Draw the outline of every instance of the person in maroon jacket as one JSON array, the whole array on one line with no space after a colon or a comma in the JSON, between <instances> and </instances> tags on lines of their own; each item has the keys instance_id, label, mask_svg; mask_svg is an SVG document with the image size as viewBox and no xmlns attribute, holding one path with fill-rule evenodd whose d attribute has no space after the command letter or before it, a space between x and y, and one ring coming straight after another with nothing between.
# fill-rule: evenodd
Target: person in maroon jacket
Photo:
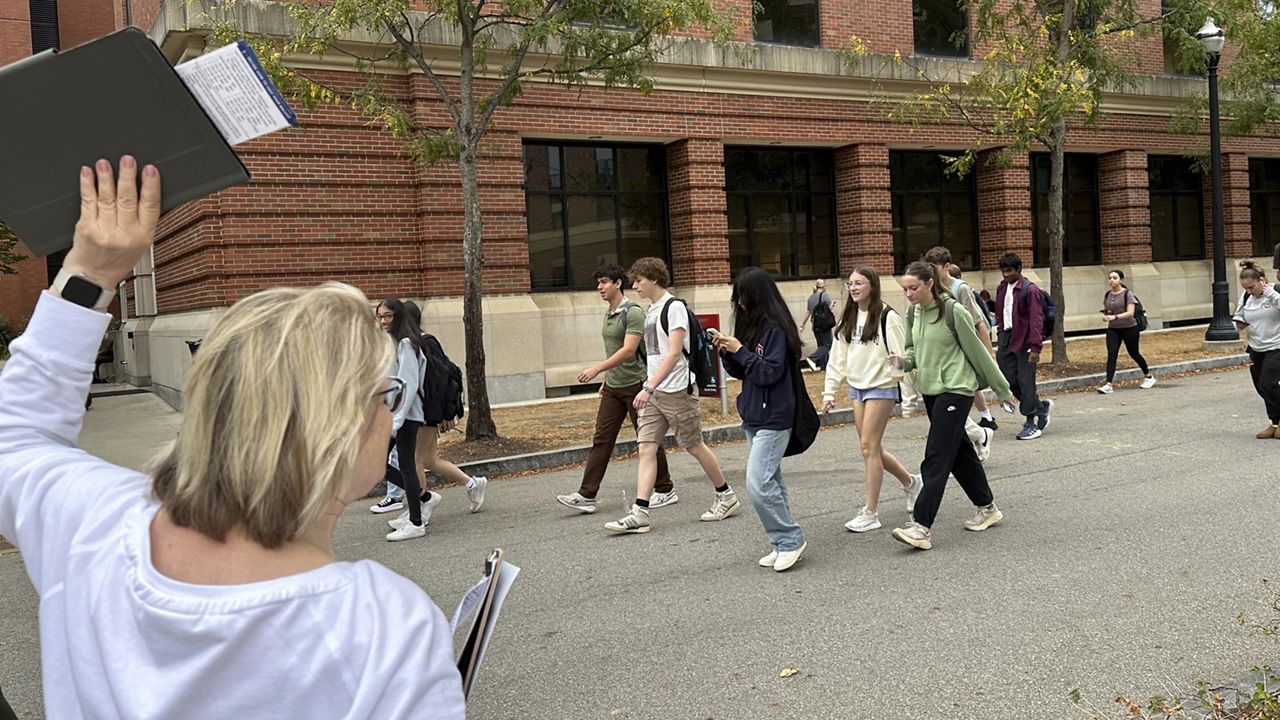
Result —
<instances>
[{"instance_id":1,"label":"person in maroon jacket","mask_svg":"<svg viewBox=\"0 0 1280 720\"><path fill-rule=\"evenodd\" d=\"M999 261L1003 279L998 288L995 299L995 312L998 329L997 362L1012 391L1014 398L1019 401L1019 411L1027 419L1016 439L1027 440L1038 438L1049 425L1053 401L1040 399L1037 392L1036 371L1043 344L1044 308L1038 288L1022 275L1022 262L1018 255L1009 252Z\"/></svg>"}]
</instances>

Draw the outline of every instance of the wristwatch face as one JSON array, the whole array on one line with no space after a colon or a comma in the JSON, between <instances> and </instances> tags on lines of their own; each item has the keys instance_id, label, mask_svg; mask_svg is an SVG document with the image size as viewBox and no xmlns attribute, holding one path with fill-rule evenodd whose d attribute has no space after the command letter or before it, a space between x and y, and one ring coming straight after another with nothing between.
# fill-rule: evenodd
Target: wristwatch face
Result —
<instances>
[{"instance_id":1,"label":"wristwatch face","mask_svg":"<svg viewBox=\"0 0 1280 720\"><path fill-rule=\"evenodd\" d=\"M61 296L72 303L89 308L95 307L103 293L103 289L89 280L79 276L71 276L67 281L61 291Z\"/></svg>"}]
</instances>

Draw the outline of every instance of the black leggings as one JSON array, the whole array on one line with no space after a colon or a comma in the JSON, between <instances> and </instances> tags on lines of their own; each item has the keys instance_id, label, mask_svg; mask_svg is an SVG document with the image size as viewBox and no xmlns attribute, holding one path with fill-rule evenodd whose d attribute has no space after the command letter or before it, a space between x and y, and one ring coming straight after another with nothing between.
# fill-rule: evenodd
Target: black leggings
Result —
<instances>
[{"instance_id":1,"label":"black leggings","mask_svg":"<svg viewBox=\"0 0 1280 720\"><path fill-rule=\"evenodd\" d=\"M1248 352L1251 361L1250 370L1255 389L1264 402L1268 417L1273 425L1280 424L1280 350L1261 352L1249 348Z\"/></svg>"},{"instance_id":2,"label":"black leggings","mask_svg":"<svg viewBox=\"0 0 1280 720\"><path fill-rule=\"evenodd\" d=\"M2 692L0 692L0 720L17 720L16 715L4 697Z\"/></svg>"},{"instance_id":3,"label":"black leggings","mask_svg":"<svg viewBox=\"0 0 1280 720\"><path fill-rule=\"evenodd\" d=\"M1116 371L1119 351L1122 341L1128 354L1137 364L1145 376L1150 375L1148 365L1139 351L1139 344L1140 332L1136 325L1129 328L1108 328L1106 334L1107 355L1106 376L1106 382L1111 384Z\"/></svg>"},{"instance_id":4,"label":"black leggings","mask_svg":"<svg viewBox=\"0 0 1280 720\"><path fill-rule=\"evenodd\" d=\"M406 420L396 434L394 444L397 452L401 483L397 483L405 490L406 496L404 501L408 509L410 520L414 525L422 525L421 508L421 489L416 470L416 440L418 429L424 424L416 421Z\"/></svg>"}]
</instances>

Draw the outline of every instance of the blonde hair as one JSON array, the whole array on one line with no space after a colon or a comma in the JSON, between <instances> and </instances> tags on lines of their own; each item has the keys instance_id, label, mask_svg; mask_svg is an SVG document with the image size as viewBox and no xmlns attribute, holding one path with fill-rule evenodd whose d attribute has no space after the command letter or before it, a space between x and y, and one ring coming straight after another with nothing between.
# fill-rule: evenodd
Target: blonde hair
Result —
<instances>
[{"instance_id":1,"label":"blonde hair","mask_svg":"<svg viewBox=\"0 0 1280 720\"><path fill-rule=\"evenodd\" d=\"M376 327L367 298L357 289L337 282L310 288L279 288L259 292L234 304L212 328L195 357L185 388L185 407L179 436L153 472L153 492L174 522L221 541L236 526L266 548L275 548L294 538L318 518L346 490L375 394L391 368L395 351L390 335Z\"/></svg>"},{"instance_id":2,"label":"blonde hair","mask_svg":"<svg viewBox=\"0 0 1280 720\"><path fill-rule=\"evenodd\" d=\"M824 289L826 286L826 280L821 278L816 280L814 288L814 292Z\"/></svg>"}]
</instances>

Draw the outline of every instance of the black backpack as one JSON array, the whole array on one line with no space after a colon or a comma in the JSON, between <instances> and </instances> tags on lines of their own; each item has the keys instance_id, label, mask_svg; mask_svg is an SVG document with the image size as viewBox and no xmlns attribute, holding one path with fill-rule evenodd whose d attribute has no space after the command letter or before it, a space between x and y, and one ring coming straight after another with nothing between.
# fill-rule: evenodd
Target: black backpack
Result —
<instances>
[{"instance_id":1,"label":"black backpack","mask_svg":"<svg viewBox=\"0 0 1280 720\"><path fill-rule=\"evenodd\" d=\"M420 338L425 359L425 378L418 392L423 404L425 424L429 426L461 418L465 409L463 398L463 379L461 369L449 359L438 339L425 332Z\"/></svg>"},{"instance_id":2,"label":"black backpack","mask_svg":"<svg viewBox=\"0 0 1280 720\"><path fill-rule=\"evenodd\" d=\"M792 430L784 455L786 457L802 454L811 446L816 438L821 424L821 420L813 404L800 373L794 367L787 370L792 376L793 389L795 396L795 406Z\"/></svg>"},{"instance_id":3,"label":"black backpack","mask_svg":"<svg viewBox=\"0 0 1280 720\"><path fill-rule=\"evenodd\" d=\"M663 333L669 335L669 308L672 303L679 302L685 306L689 326L688 337L690 350L682 351L688 361L691 379L688 391L692 395L695 382L699 390L718 387L717 362L716 350L708 338L696 316L689 308L687 301L680 298L672 298L663 308L660 314L660 323Z\"/></svg>"},{"instance_id":4,"label":"black backpack","mask_svg":"<svg viewBox=\"0 0 1280 720\"><path fill-rule=\"evenodd\" d=\"M1050 293L1029 282L1021 291L1022 298L1025 306L1027 302L1027 295L1031 287L1034 287L1041 297L1043 313L1042 338L1050 338L1053 334L1059 309L1054 303Z\"/></svg>"},{"instance_id":5,"label":"black backpack","mask_svg":"<svg viewBox=\"0 0 1280 720\"><path fill-rule=\"evenodd\" d=\"M1145 331L1149 325L1147 316L1144 308L1139 298L1131 291L1126 289L1127 295L1133 299L1135 306L1134 316L1139 332ZM1104 308L1107 297L1109 293L1104 294Z\"/></svg>"},{"instance_id":6,"label":"black backpack","mask_svg":"<svg viewBox=\"0 0 1280 720\"><path fill-rule=\"evenodd\" d=\"M812 324L815 332L830 331L837 323L836 319L828 301L824 302L826 296L825 292L819 294L819 299L811 315Z\"/></svg>"}]
</instances>

